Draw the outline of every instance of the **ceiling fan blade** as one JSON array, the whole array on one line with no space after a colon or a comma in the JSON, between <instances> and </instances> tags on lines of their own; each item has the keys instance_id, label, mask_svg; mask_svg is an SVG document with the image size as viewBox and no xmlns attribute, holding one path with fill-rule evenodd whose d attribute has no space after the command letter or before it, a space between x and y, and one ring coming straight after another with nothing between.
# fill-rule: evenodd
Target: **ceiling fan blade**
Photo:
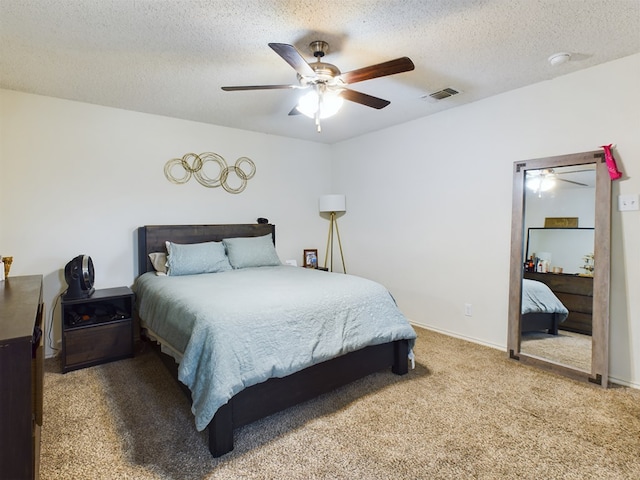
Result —
<instances>
[{"instance_id":1,"label":"ceiling fan blade","mask_svg":"<svg viewBox=\"0 0 640 480\"><path fill-rule=\"evenodd\" d=\"M587 187L589 185L580 182L569 180L561 178L557 178L557 180L565 182Z\"/></svg>"},{"instance_id":2,"label":"ceiling fan blade","mask_svg":"<svg viewBox=\"0 0 640 480\"><path fill-rule=\"evenodd\" d=\"M260 90L283 89L295 89L300 87L296 85L255 85L253 86L227 86L221 87L222 90L227 91L234 91L255 90Z\"/></svg>"},{"instance_id":3,"label":"ceiling fan blade","mask_svg":"<svg viewBox=\"0 0 640 480\"><path fill-rule=\"evenodd\" d=\"M370 107L378 109L381 109L385 107L390 104L390 101L386 100L356 91L349 89L344 89L341 94L344 99Z\"/></svg>"},{"instance_id":4,"label":"ceiling fan blade","mask_svg":"<svg viewBox=\"0 0 640 480\"><path fill-rule=\"evenodd\" d=\"M412 61L407 57L402 57L397 59L351 71L342 74L341 77L344 82L348 84L351 84L371 79L395 74L413 70L415 67Z\"/></svg>"},{"instance_id":5,"label":"ceiling fan blade","mask_svg":"<svg viewBox=\"0 0 640 480\"><path fill-rule=\"evenodd\" d=\"M595 169L582 169L580 170L575 170L559 171L561 172L556 171L552 172L556 175L562 175L578 173L587 172L594 172L595 174Z\"/></svg>"},{"instance_id":6,"label":"ceiling fan blade","mask_svg":"<svg viewBox=\"0 0 640 480\"><path fill-rule=\"evenodd\" d=\"M302 76L308 77L312 77L316 75L314 70L312 68L301 55L293 45L278 43L269 43L268 45L279 55Z\"/></svg>"}]
</instances>

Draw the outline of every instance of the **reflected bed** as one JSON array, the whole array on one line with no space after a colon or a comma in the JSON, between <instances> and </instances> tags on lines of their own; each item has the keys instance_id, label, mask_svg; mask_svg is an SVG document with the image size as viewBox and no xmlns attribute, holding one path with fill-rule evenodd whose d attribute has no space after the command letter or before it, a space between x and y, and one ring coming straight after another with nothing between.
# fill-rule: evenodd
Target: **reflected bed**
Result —
<instances>
[{"instance_id":1,"label":"reflected bed","mask_svg":"<svg viewBox=\"0 0 640 480\"><path fill-rule=\"evenodd\" d=\"M557 297L548 286L541 282L523 278L522 291L521 333L537 331L548 331L548 334L557 335L559 324L565 320L569 314L568 310Z\"/></svg>"}]
</instances>

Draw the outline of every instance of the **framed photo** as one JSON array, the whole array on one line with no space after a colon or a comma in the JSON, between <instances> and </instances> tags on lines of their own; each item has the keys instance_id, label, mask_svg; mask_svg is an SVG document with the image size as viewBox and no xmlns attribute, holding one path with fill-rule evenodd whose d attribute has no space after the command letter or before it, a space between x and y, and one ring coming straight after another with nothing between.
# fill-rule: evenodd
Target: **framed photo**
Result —
<instances>
[{"instance_id":1,"label":"framed photo","mask_svg":"<svg viewBox=\"0 0 640 480\"><path fill-rule=\"evenodd\" d=\"M545 228L578 228L578 223L579 217L546 217L544 225Z\"/></svg>"},{"instance_id":2,"label":"framed photo","mask_svg":"<svg viewBox=\"0 0 640 480\"><path fill-rule=\"evenodd\" d=\"M318 268L318 258L317 249L304 249L303 254L303 266L306 268Z\"/></svg>"}]
</instances>

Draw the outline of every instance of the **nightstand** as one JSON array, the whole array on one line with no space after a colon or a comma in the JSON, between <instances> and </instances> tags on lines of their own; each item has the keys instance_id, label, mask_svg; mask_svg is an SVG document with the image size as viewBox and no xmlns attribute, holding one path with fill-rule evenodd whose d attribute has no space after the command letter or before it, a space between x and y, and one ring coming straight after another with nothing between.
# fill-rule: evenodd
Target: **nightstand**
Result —
<instances>
[{"instance_id":1,"label":"nightstand","mask_svg":"<svg viewBox=\"0 0 640 480\"><path fill-rule=\"evenodd\" d=\"M62 369L63 373L133 356L134 352L132 316L133 312L134 294L128 286L96 290L89 298L69 299L62 299L61 303L62 331Z\"/></svg>"}]
</instances>

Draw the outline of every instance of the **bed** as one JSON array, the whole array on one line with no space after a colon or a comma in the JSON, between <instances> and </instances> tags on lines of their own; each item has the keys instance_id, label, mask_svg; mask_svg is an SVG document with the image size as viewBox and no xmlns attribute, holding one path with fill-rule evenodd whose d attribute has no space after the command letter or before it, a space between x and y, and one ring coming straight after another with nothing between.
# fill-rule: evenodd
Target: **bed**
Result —
<instances>
[{"instance_id":1,"label":"bed","mask_svg":"<svg viewBox=\"0 0 640 480\"><path fill-rule=\"evenodd\" d=\"M558 329L560 324L568 317L569 311L546 284L538 281L523 278L522 293L521 333L525 333L537 331L546 331L550 334L554 335L558 335Z\"/></svg>"},{"instance_id":2,"label":"bed","mask_svg":"<svg viewBox=\"0 0 640 480\"><path fill-rule=\"evenodd\" d=\"M182 388L190 396L197 430L208 430L209 450L215 458L232 451L234 429L386 368L401 376L408 372L408 361L416 334L397 308L390 294L379 284L354 276L281 265L278 258L271 264L257 266L245 257L248 246L260 256L267 238L274 253L275 226L270 224L238 224L234 225L185 225L145 226L138 229L138 276L134 284L137 312L144 335L160 346L161 358L174 375L190 388ZM177 262L188 248L220 247L209 242L223 242L232 269L192 273L190 264ZM166 252L166 242L170 242L169 269L177 274L186 265L186 273L177 275L158 275L150 258ZM337 296L335 300L329 296L334 290ZM229 306L222 299L232 300Z\"/></svg>"}]
</instances>

